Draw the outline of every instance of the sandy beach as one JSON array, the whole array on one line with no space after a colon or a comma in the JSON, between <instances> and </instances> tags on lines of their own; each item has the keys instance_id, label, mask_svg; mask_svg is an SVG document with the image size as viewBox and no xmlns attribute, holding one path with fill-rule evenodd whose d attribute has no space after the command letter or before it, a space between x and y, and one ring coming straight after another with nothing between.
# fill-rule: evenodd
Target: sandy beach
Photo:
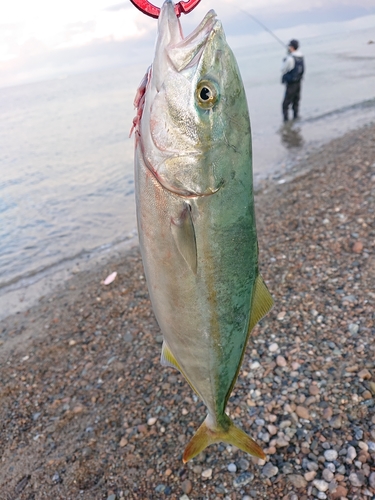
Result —
<instances>
[{"instance_id":1,"label":"sandy beach","mask_svg":"<svg viewBox=\"0 0 375 500\"><path fill-rule=\"evenodd\" d=\"M167 498L185 500L217 499L244 500L265 498L279 500L338 499L363 500L375 497L375 124L350 133L325 145L283 178L265 180L256 194L256 205L261 271L276 303L271 313L256 327L248 345L240 375L227 408L232 418L264 448L268 461L262 462L224 444L212 446L185 466L182 462L183 449L206 415L204 404L196 399L187 383L177 372L160 366L161 334L151 310L138 247L88 271L79 272L29 310L6 318L0 325L0 498L5 500L148 499ZM115 270L118 274L114 282L106 287L102 281Z\"/></svg>"}]
</instances>

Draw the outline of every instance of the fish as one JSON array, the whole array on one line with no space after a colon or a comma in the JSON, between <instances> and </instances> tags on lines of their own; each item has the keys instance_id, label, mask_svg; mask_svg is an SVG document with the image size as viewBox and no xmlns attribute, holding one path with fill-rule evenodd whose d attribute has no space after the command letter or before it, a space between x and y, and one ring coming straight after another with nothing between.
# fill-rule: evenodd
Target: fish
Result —
<instances>
[{"instance_id":1,"label":"fish","mask_svg":"<svg viewBox=\"0 0 375 500\"><path fill-rule=\"evenodd\" d=\"M136 115L132 129L135 133L135 195L140 249L152 307L163 336L161 362L163 366L176 368L207 407L207 416L187 445L183 454L184 464L210 445L219 442L231 444L256 457L264 459L265 455L261 447L232 421L225 411L231 393L237 379L251 330L271 309L273 300L259 272L253 189L251 132L248 107L243 84L235 57L226 40L222 25L215 12L210 10L196 29L185 38L172 0L166 0L161 8L154 59L138 89L135 100Z\"/></svg>"}]
</instances>

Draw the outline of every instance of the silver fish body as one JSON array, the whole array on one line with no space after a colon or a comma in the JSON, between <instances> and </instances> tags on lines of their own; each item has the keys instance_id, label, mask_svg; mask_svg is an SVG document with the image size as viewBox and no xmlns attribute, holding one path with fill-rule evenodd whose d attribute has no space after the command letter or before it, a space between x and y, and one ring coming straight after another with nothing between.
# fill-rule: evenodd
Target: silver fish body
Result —
<instances>
[{"instance_id":1,"label":"silver fish body","mask_svg":"<svg viewBox=\"0 0 375 500\"><path fill-rule=\"evenodd\" d=\"M239 371L250 331L256 323L272 307L272 299L258 272L258 253L253 196L252 175L251 132L246 98L236 61L226 41L222 27L212 10L192 34L184 38L171 1L167 0L161 10L155 59L137 94L136 103L138 113L134 123L136 134L135 161L136 199L140 246L153 309L164 337L162 364L176 367L207 406L208 416L185 450L184 461L189 460L211 443L225 441L263 459L264 453L254 441L234 425L225 413L225 408Z\"/></svg>"}]
</instances>

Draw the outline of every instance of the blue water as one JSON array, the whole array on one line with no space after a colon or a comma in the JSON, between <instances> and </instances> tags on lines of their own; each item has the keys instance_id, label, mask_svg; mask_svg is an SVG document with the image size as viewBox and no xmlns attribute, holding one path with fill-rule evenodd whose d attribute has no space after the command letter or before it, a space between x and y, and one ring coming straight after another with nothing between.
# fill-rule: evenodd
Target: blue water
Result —
<instances>
[{"instance_id":1,"label":"blue water","mask_svg":"<svg viewBox=\"0 0 375 500\"><path fill-rule=\"evenodd\" d=\"M124 238L134 225L133 180L132 162L133 144L128 138L132 114L134 83L128 79L126 70L117 70L111 73L103 72L73 76L69 78L2 89L0 93L0 218L0 286L15 280L26 274L32 274L63 259L77 255L84 251Z\"/></svg>"},{"instance_id":2,"label":"blue water","mask_svg":"<svg viewBox=\"0 0 375 500\"><path fill-rule=\"evenodd\" d=\"M135 229L133 170L133 140L128 137L134 113L133 100L137 86L152 58L151 52L148 60L131 65L73 75L58 79L0 89L0 288L12 284L16 286L24 276L36 276L43 270L92 250L108 246L127 238ZM273 41L256 47L234 47L245 84L251 115L254 149L254 167L256 175L268 173L283 167L315 146L375 118L375 45L366 44L375 31L367 29L350 33L305 39L302 49L305 54L307 70L303 88L301 112L302 121L286 130L281 127L281 104L283 91L279 71L283 49Z\"/></svg>"}]
</instances>

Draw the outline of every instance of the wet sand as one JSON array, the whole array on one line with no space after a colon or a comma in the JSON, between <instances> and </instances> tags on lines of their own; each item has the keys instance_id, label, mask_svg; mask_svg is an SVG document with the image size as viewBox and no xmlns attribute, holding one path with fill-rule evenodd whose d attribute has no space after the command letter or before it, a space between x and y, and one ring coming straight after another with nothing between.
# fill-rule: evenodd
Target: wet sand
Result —
<instances>
[{"instance_id":1,"label":"wet sand","mask_svg":"<svg viewBox=\"0 0 375 500\"><path fill-rule=\"evenodd\" d=\"M247 500L251 498L283 499L346 498L353 500L375 497L375 486L375 126L368 126L339 138L320 149L282 179L264 181L256 195L256 204L261 270L275 301L275 307L254 331L227 410L235 421L264 447L267 457L265 464L223 444L215 445L184 466L181 459L185 446L205 416L205 408L178 373L160 366L161 334L152 313L137 246L90 269L77 273L35 306L3 320L0 329L0 483L1 499L58 499L216 499ZM119 272L113 284L105 286L101 282L113 271Z\"/></svg>"}]
</instances>

